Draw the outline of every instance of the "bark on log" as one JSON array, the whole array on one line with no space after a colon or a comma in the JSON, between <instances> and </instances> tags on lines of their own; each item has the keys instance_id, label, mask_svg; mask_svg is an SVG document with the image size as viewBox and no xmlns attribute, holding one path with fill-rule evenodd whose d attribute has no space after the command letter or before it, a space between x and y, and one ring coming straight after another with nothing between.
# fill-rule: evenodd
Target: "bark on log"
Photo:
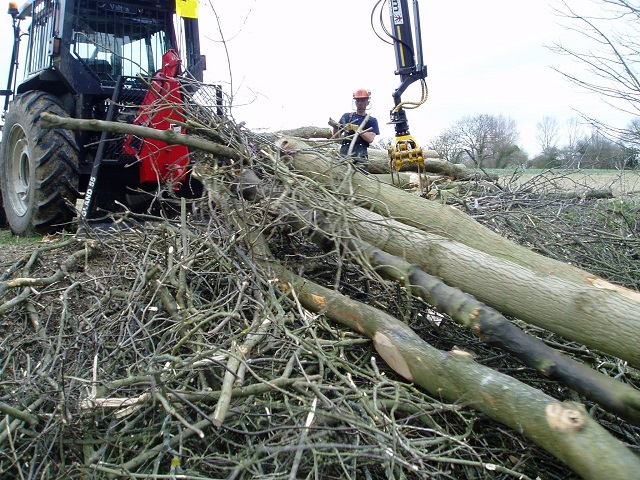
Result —
<instances>
[{"instance_id":1,"label":"bark on log","mask_svg":"<svg viewBox=\"0 0 640 480\"><path fill-rule=\"evenodd\" d=\"M498 347L514 356L546 377L559 382L599 404L605 409L636 425L640 425L640 391L627 384L600 373L550 347L540 340L528 335L512 324L498 312L464 292L447 285L440 279L427 273L417 265L409 262L402 258L388 253L366 242L342 232L332 232L337 220L331 220L320 212L297 209L293 206L281 206L279 216L289 225L292 231L304 232L321 248L326 251L345 248L368 262L381 276L398 282L409 290L414 295L447 314L455 321L467 327L483 341ZM334 238L350 239L338 246ZM259 196L268 199L268 194Z\"/></svg>"},{"instance_id":2,"label":"bark on log","mask_svg":"<svg viewBox=\"0 0 640 480\"><path fill-rule=\"evenodd\" d=\"M312 126L307 126L294 129L277 131L278 132L273 132L277 135L284 136L296 137L306 139L320 138L329 139L332 137L332 130L329 128L318 127Z\"/></svg>"},{"instance_id":3,"label":"bark on log","mask_svg":"<svg viewBox=\"0 0 640 480\"><path fill-rule=\"evenodd\" d=\"M351 212L359 222L354 222L354 231L363 239L390 253L404 258L419 265L432 275L442 278L447 284L468 293L506 315L516 317L569 339L636 364L640 363L637 341L640 336L640 300L619 295L614 291L571 281L524 267L508 260L490 255L441 236L426 233L363 209L355 209Z\"/></svg>"},{"instance_id":4,"label":"bark on log","mask_svg":"<svg viewBox=\"0 0 640 480\"><path fill-rule=\"evenodd\" d=\"M508 376L474 362L470 355L460 351L444 352L431 347L406 325L380 311L302 278L273 263L271 267L279 281L279 287L286 292L293 291L304 307L314 312L322 313L329 318L359 332L372 339L379 354L398 374L424 388L432 394L451 401L463 402L519 432L549 452L586 480L616 479L625 480L635 477L640 469L640 459L590 417L582 405L572 402L560 402Z\"/></svg>"},{"instance_id":5,"label":"bark on log","mask_svg":"<svg viewBox=\"0 0 640 480\"><path fill-rule=\"evenodd\" d=\"M424 160L425 172L450 177L456 180L470 180L480 178L486 178L486 175L469 170L465 165L459 164L453 164L441 159L436 151L423 148L422 153ZM332 138L332 133L331 129L321 127L309 126L299 127L299 128L284 130L273 132L273 134L279 136L294 137L302 139L310 139L319 138L328 139ZM375 148L369 148L369 172L375 174L391 174L389 159L388 151ZM417 172L417 164L406 164L401 172ZM497 178L496 175L490 178Z\"/></svg>"},{"instance_id":6,"label":"bark on log","mask_svg":"<svg viewBox=\"0 0 640 480\"><path fill-rule=\"evenodd\" d=\"M154 139L163 141L170 145L177 144L185 145L194 149L198 149L233 159L241 159L243 157L238 150L215 143L190 135L180 134L171 129L162 131L157 129L129 124L96 120L86 120L73 118L63 117L48 113L42 113L40 116L42 128L62 128L72 130L107 131L113 133L131 134L136 136Z\"/></svg>"},{"instance_id":7,"label":"bark on log","mask_svg":"<svg viewBox=\"0 0 640 480\"><path fill-rule=\"evenodd\" d=\"M495 310L483 304L464 292L450 287L436 277L430 275L416 265L389 254L375 247L364 245L362 251L383 276L406 283L413 294L441 311L450 315L452 319L468 327L483 341L508 352L546 377L563 384L589 399L598 403L606 410L619 416L635 425L640 427L640 392L630 385L600 373L548 346L543 342L528 335L512 324Z\"/></svg>"},{"instance_id":8,"label":"bark on log","mask_svg":"<svg viewBox=\"0 0 640 480\"><path fill-rule=\"evenodd\" d=\"M462 164L454 164L441 159L436 152L432 150L422 149L424 161L424 168L425 172L449 177L455 180L473 180L483 178L497 179L497 175L493 176L488 176L484 174L472 171ZM391 173L388 151L383 150L373 149L369 149L369 172L377 174ZM417 164L408 164L403 167L402 172L417 172Z\"/></svg>"},{"instance_id":9,"label":"bark on log","mask_svg":"<svg viewBox=\"0 0 640 480\"><path fill-rule=\"evenodd\" d=\"M465 214L451 207L428 201L377 181L373 177L353 172L351 185L342 188L348 167L326 161L313 153L292 153L294 166L304 174L346 193L353 192L381 215L360 212L362 221L356 224L363 239L388 252L419 264L430 274L440 277L449 285L461 289L506 315L516 317L575 341L626 360L636 368L640 367L640 351L637 347L637 340L640 336L640 293L618 286L570 265L545 257L514 243L483 226ZM304 147L304 143L291 139L281 139L278 143L285 151L294 152Z\"/></svg>"},{"instance_id":10,"label":"bark on log","mask_svg":"<svg viewBox=\"0 0 640 480\"><path fill-rule=\"evenodd\" d=\"M551 198L560 199L590 198L591 199L605 199L614 198L613 192L611 188L605 188L601 189L597 189L579 190L569 192L559 193L551 195Z\"/></svg>"}]
</instances>

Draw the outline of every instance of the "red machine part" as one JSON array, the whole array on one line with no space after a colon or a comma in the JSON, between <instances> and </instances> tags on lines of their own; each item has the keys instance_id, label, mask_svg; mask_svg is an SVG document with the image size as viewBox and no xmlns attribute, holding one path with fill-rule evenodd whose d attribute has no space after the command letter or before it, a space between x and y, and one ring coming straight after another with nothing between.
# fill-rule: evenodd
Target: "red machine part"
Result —
<instances>
[{"instance_id":1,"label":"red machine part","mask_svg":"<svg viewBox=\"0 0 640 480\"><path fill-rule=\"evenodd\" d=\"M159 130L172 129L182 134L179 123L184 121L180 84L176 77L180 74L181 61L177 51L169 50L163 56L162 70L151 79L150 87L144 98L134 124ZM140 183L170 182L174 190L178 190L185 177L189 160L189 154L188 147L181 145L169 145L163 141L129 135L126 139L123 148L123 154L135 156L140 163Z\"/></svg>"}]
</instances>

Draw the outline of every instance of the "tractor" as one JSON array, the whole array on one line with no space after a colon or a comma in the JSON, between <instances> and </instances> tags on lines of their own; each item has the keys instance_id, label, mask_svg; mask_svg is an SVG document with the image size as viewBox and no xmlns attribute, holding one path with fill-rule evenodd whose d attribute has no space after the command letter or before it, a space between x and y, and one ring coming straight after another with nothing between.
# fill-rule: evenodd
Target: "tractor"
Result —
<instances>
[{"instance_id":1,"label":"tractor","mask_svg":"<svg viewBox=\"0 0 640 480\"><path fill-rule=\"evenodd\" d=\"M13 22L14 39L7 89L0 92L5 97L0 155L0 184L1 194L0 225L7 226L18 236L40 235L73 228L77 216L88 220L120 210L145 211L161 192L190 197L201 195L202 187L191 174L191 161L188 148L136 136L84 130L48 129L41 125L40 116L45 113L78 119L117 121L166 130L170 128L185 133L184 109L193 102L221 114L221 87L202 84L205 59L200 50L197 14L176 15L176 0L29 0L23 7L10 3L9 12ZM30 19L26 33L20 29L24 19ZM23 37L27 38L25 52L20 49ZM24 76L18 81L19 66Z\"/></svg>"}]
</instances>

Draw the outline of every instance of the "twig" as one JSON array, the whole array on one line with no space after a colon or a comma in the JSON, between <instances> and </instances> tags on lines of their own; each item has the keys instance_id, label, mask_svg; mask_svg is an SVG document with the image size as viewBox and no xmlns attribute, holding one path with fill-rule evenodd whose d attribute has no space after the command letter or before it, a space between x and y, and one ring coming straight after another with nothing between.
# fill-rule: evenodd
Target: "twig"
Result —
<instances>
[{"instance_id":1,"label":"twig","mask_svg":"<svg viewBox=\"0 0 640 480\"><path fill-rule=\"evenodd\" d=\"M216 406L213 416L213 423L216 427L220 427L223 423L232 397L233 385L234 385L238 368L242 359L246 357L253 347L262 340L268 328L271 324L271 320L267 318L260 325L255 333L250 333L241 347L236 347L233 341L231 350L225 373L219 401Z\"/></svg>"}]
</instances>

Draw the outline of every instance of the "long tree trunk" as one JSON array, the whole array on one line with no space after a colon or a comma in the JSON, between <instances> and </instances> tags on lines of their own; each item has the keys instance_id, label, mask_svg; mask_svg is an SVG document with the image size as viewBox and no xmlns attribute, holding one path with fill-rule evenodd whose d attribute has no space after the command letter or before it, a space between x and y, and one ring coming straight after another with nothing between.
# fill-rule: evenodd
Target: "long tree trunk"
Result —
<instances>
[{"instance_id":1,"label":"long tree trunk","mask_svg":"<svg viewBox=\"0 0 640 480\"><path fill-rule=\"evenodd\" d=\"M317 155L301 151L305 143L291 139L281 139L278 144L292 156L295 168L316 180L355 196L377 213L362 209L351 212L362 221L353 223L362 238L388 252L419 264L430 274L440 277L449 285L461 289L506 315L513 316L583 344L626 360L635 367L640 367L640 351L637 347L637 340L640 336L640 293L613 284L568 264L542 256L499 235L454 208L411 195L357 172L350 172L352 182L344 182L347 166L329 162Z\"/></svg>"},{"instance_id":2,"label":"long tree trunk","mask_svg":"<svg viewBox=\"0 0 640 480\"><path fill-rule=\"evenodd\" d=\"M326 251L347 249L358 258L364 258L382 277L394 280L406 287L412 294L447 314L454 320L468 328L485 342L506 351L546 377L559 382L597 403L606 410L636 425L640 425L640 391L628 384L601 373L570 357L559 352L540 340L529 335L514 325L498 312L461 290L448 286L439 278L429 274L417 264L382 250L362 240L366 235L361 234L354 236L341 232L332 232L332 226L339 222L316 211L297 210L292 206L280 207L279 216L295 231L304 232L319 246ZM343 242L337 239L350 239ZM286 213L285 208L293 213ZM265 194L262 199L268 198Z\"/></svg>"},{"instance_id":3,"label":"long tree trunk","mask_svg":"<svg viewBox=\"0 0 640 480\"><path fill-rule=\"evenodd\" d=\"M627 480L636 477L640 469L640 459L590 417L582 405L571 402L559 402L536 389L474 362L469 354L459 351L444 352L430 346L406 325L387 314L302 278L272 263L271 267L279 279L281 288L289 284L304 307L315 312L320 312L332 319L371 338L379 354L397 373L421 386L434 395L453 401L465 403L514 429L548 451L585 479Z\"/></svg>"},{"instance_id":4,"label":"long tree trunk","mask_svg":"<svg viewBox=\"0 0 640 480\"><path fill-rule=\"evenodd\" d=\"M560 402L537 389L475 362L469 353L457 349L447 352L436 349L423 340L406 324L376 308L354 300L332 289L324 287L281 266L272 258L262 234L262 229L250 229L244 221L238 226L247 233L245 241L262 264L274 273L279 289L291 296L308 310L321 314L371 339L378 354L393 370L406 379L424 388L432 394L449 401L462 402L519 432L549 452L586 480L607 478L611 480L633 478L640 467L640 459L622 443L611 435L590 416L582 404L574 402ZM353 248L359 247L375 261L379 252L354 240ZM386 262L391 269L407 268L407 264ZM319 243L329 240L321 232L316 231ZM322 229L323 221L318 226Z\"/></svg>"}]
</instances>

